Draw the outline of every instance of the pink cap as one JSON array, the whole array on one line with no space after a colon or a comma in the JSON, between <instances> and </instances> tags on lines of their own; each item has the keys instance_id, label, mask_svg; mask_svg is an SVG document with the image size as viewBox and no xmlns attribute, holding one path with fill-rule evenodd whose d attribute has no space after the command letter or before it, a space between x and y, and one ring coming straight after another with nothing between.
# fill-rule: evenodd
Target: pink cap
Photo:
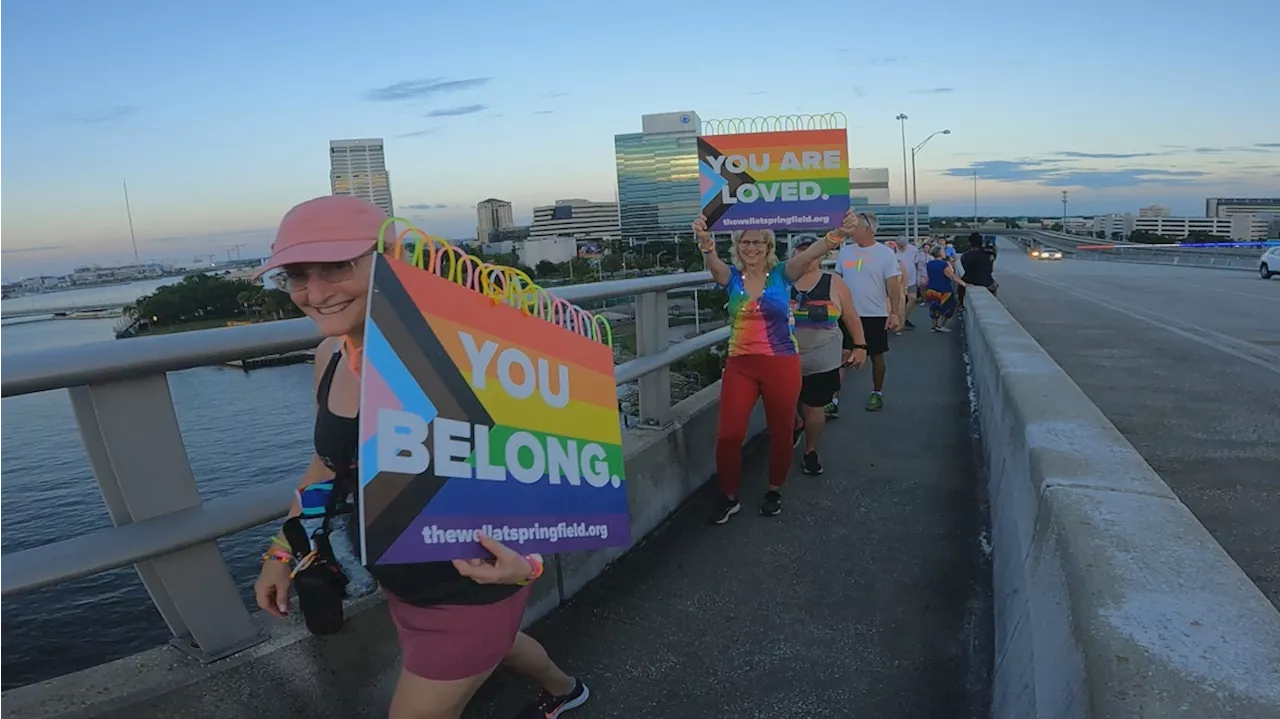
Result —
<instances>
[{"instance_id":1,"label":"pink cap","mask_svg":"<svg viewBox=\"0 0 1280 719\"><path fill-rule=\"evenodd\" d=\"M271 257L254 275L255 279L269 271L289 264L337 262L352 260L372 250L377 242L379 232L388 217L382 210L367 200L347 195L331 195L320 197L298 204L287 213L282 220L271 248ZM395 237L387 237L388 245Z\"/></svg>"}]
</instances>

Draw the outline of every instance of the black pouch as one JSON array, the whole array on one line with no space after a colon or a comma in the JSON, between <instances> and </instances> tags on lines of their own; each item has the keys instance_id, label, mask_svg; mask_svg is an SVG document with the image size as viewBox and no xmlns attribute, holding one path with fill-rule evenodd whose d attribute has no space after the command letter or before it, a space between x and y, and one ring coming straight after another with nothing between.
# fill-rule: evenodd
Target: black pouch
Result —
<instances>
[{"instance_id":1,"label":"black pouch","mask_svg":"<svg viewBox=\"0 0 1280 719\"><path fill-rule=\"evenodd\" d=\"M344 625L343 603L347 579L334 559L327 536L322 530L314 538L316 554L293 578L293 584L306 625L311 633L321 636L338 632ZM300 519L295 516L284 523L284 535L297 561L302 562L311 554L313 538L309 536Z\"/></svg>"}]
</instances>

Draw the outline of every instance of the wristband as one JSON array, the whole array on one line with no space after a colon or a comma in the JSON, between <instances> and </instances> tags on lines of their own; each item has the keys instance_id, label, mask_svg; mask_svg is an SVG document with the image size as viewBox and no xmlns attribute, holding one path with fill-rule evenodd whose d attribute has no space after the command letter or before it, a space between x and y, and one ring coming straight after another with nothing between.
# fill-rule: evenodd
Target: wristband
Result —
<instances>
[{"instance_id":1,"label":"wristband","mask_svg":"<svg viewBox=\"0 0 1280 719\"><path fill-rule=\"evenodd\" d=\"M858 350L867 350L868 346L865 344L855 344L851 345L853 349Z\"/></svg>"},{"instance_id":2,"label":"wristband","mask_svg":"<svg viewBox=\"0 0 1280 719\"><path fill-rule=\"evenodd\" d=\"M540 555L536 554L532 554L525 557L526 561L528 561L532 568L532 574L524 580L518 581L516 585L523 586L527 586L542 576L544 569L544 563Z\"/></svg>"},{"instance_id":3,"label":"wristband","mask_svg":"<svg viewBox=\"0 0 1280 719\"><path fill-rule=\"evenodd\" d=\"M835 240L832 239L832 235L834 234L834 231L830 231L824 236L824 240L832 247L837 246L843 243L843 238L839 238Z\"/></svg>"},{"instance_id":4,"label":"wristband","mask_svg":"<svg viewBox=\"0 0 1280 719\"><path fill-rule=\"evenodd\" d=\"M285 551L277 549L273 547L263 554L261 558L263 562L270 561L278 561L285 564L293 564L293 556Z\"/></svg>"}]
</instances>

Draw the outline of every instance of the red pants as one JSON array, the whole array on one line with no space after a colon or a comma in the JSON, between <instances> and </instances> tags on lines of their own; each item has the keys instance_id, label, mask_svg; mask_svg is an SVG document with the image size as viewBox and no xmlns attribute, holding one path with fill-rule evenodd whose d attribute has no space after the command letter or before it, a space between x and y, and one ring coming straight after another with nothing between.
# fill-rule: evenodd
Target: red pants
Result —
<instances>
[{"instance_id":1,"label":"red pants","mask_svg":"<svg viewBox=\"0 0 1280 719\"><path fill-rule=\"evenodd\" d=\"M742 467L742 450L752 409L759 398L763 397L769 440L769 484L776 488L783 484L791 464L793 449L792 433L795 426L797 404L801 387L800 359L797 355L785 356L743 355L728 358L723 372L716 445L716 461L719 486L726 496L736 497L740 486Z\"/></svg>"}]
</instances>

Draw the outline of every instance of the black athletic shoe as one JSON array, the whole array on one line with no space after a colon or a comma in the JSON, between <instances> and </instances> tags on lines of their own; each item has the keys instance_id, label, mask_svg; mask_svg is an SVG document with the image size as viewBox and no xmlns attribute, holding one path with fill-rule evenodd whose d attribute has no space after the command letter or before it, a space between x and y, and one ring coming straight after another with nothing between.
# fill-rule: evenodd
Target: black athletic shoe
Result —
<instances>
[{"instance_id":1,"label":"black athletic shoe","mask_svg":"<svg viewBox=\"0 0 1280 719\"><path fill-rule=\"evenodd\" d=\"M735 514L739 512L741 508L740 503L736 500L730 499L722 495L717 500L714 508L710 516L711 523L719 525L727 522Z\"/></svg>"},{"instance_id":2,"label":"black athletic shoe","mask_svg":"<svg viewBox=\"0 0 1280 719\"><path fill-rule=\"evenodd\" d=\"M782 495L777 491L771 490L765 493L763 500L760 506L760 514L764 516L776 516L781 512L782 504Z\"/></svg>"},{"instance_id":3,"label":"black athletic shoe","mask_svg":"<svg viewBox=\"0 0 1280 719\"><path fill-rule=\"evenodd\" d=\"M802 423L801 425L793 429L793 448L798 447L805 433L805 429Z\"/></svg>"},{"instance_id":4,"label":"black athletic shoe","mask_svg":"<svg viewBox=\"0 0 1280 719\"><path fill-rule=\"evenodd\" d=\"M575 678L573 688L569 693L559 696L554 696L544 689L536 701L525 708L521 715L522 719L555 719L563 714L584 704L590 696L590 691L584 683Z\"/></svg>"},{"instance_id":5,"label":"black athletic shoe","mask_svg":"<svg viewBox=\"0 0 1280 719\"><path fill-rule=\"evenodd\" d=\"M802 471L808 475L819 475L823 473L823 468L820 462L816 451L809 451L803 456L802 463Z\"/></svg>"}]
</instances>

